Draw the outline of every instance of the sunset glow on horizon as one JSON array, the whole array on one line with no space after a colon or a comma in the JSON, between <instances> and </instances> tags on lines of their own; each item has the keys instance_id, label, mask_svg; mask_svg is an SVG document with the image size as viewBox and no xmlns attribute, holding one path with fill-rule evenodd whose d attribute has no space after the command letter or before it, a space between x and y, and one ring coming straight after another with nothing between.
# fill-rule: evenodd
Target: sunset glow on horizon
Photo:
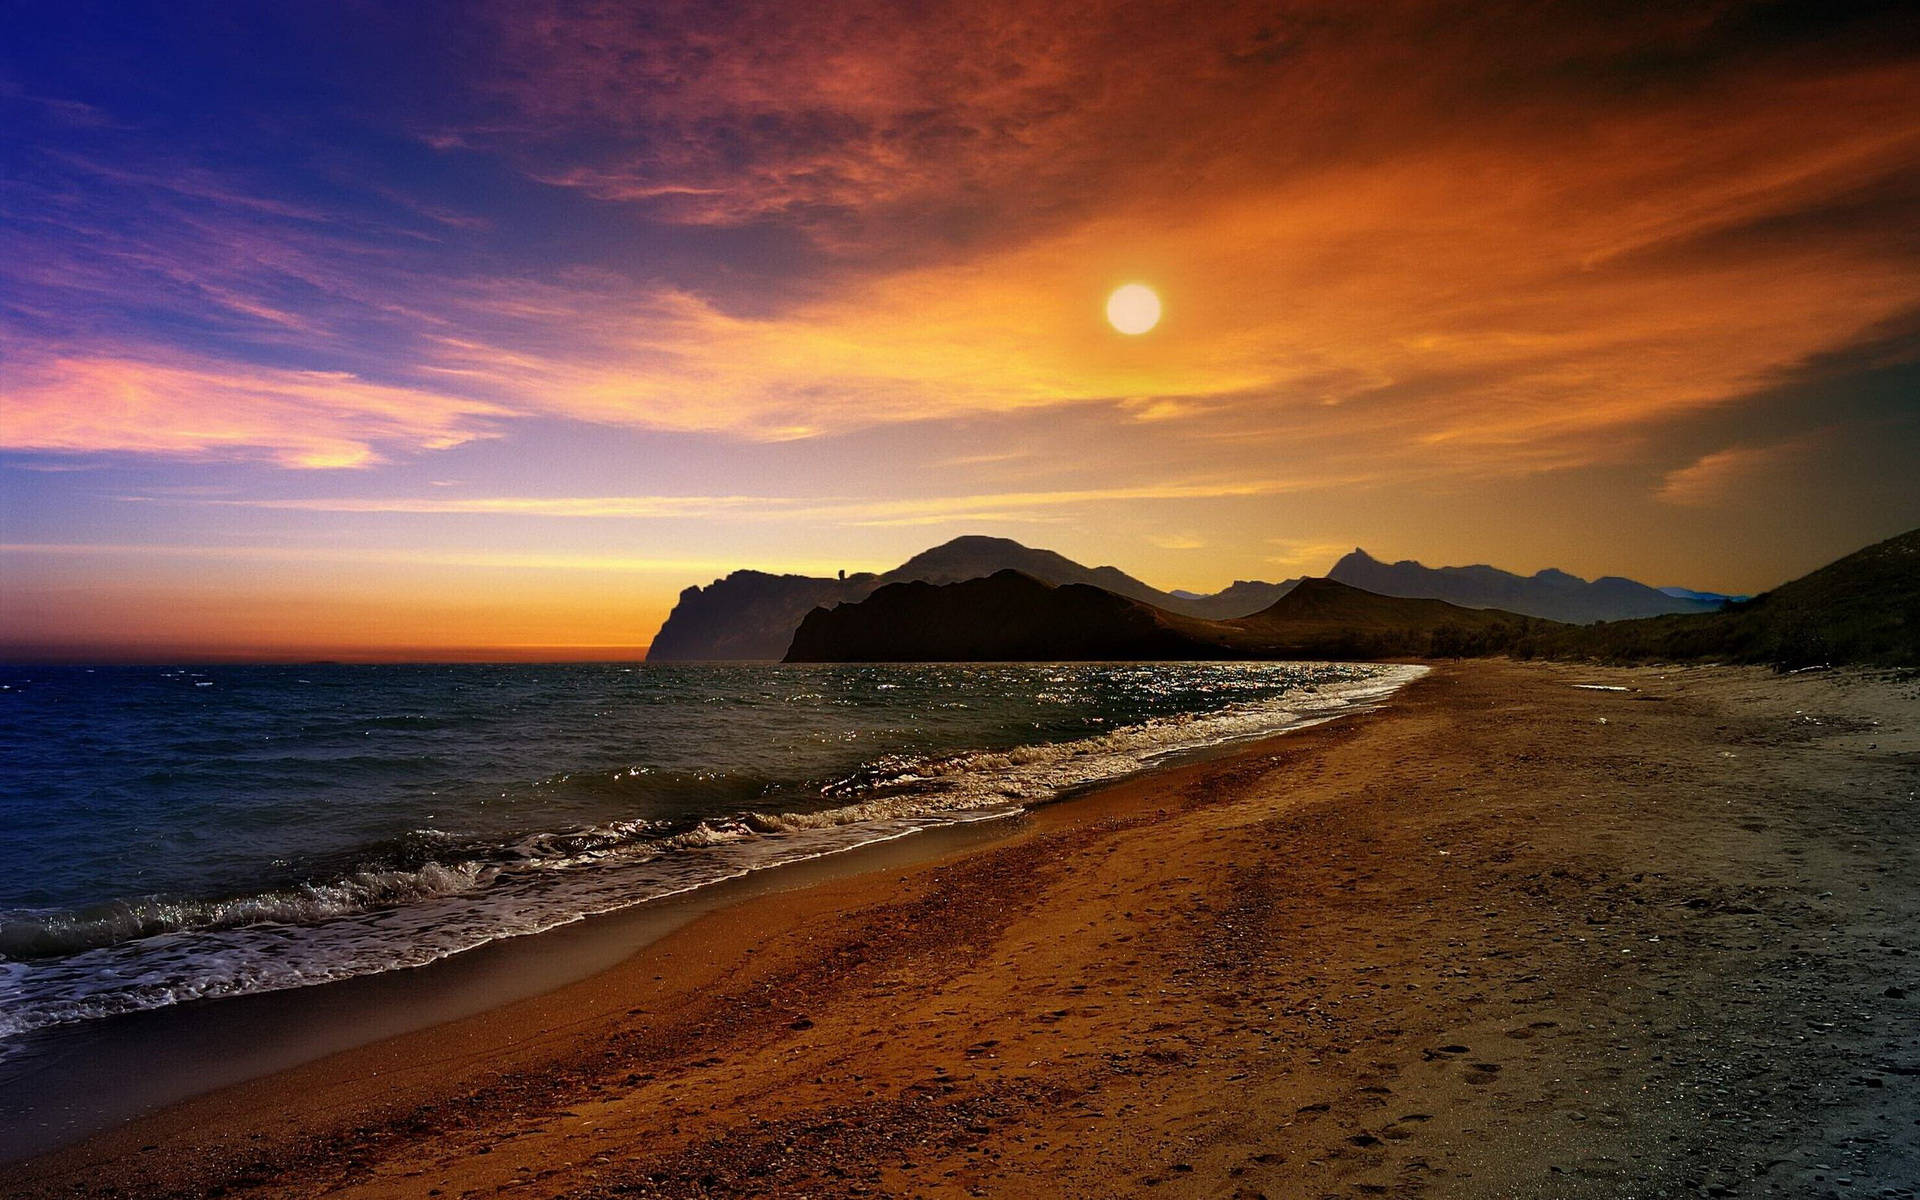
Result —
<instances>
[{"instance_id":1,"label":"sunset glow on horizon","mask_svg":"<svg viewBox=\"0 0 1920 1200\"><path fill-rule=\"evenodd\" d=\"M1578 6L1010 4L673 3L623 4L279 5L252 13L77 4L16 15L0 52L0 576L8 653L125 657L638 657L681 589L743 567L812 574L883 569L961 533L993 533L1192 591L1323 571L1345 550L1752 593L1920 522L1920 62L1899 12L1721 4L1670 12Z\"/></svg>"}]
</instances>

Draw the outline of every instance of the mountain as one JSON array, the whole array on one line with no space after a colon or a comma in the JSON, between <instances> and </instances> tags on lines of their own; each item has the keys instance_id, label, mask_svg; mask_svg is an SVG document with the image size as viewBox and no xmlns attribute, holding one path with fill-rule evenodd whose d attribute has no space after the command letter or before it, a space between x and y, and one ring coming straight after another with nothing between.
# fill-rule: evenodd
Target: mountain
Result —
<instances>
[{"instance_id":1,"label":"mountain","mask_svg":"<svg viewBox=\"0 0 1920 1200\"><path fill-rule=\"evenodd\" d=\"M1148 604L1167 613L1221 622L1260 612L1286 596L1300 581L1239 581L1215 594L1161 591L1111 566L1087 567L1053 551L1028 547L1005 537L963 536L922 552L884 574L860 573L840 579L739 570L706 586L685 589L651 645L649 661L773 660L785 653L800 622L812 608L861 601L880 587L902 582L955 583L1013 569L1050 585L1084 584ZM1469 608L1489 608L1577 623L1717 609L1723 601L1715 594L1653 589L1630 580L1610 577L1590 582L1552 569L1527 578L1486 566L1431 569L1410 560L1387 565L1357 549L1337 562L1329 578L1381 595L1442 600Z\"/></svg>"},{"instance_id":2,"label":"mountain","mask_svg":"<svg viewBox=\"0 0 1920 1200\"><path fill-rule=\"evenodd\" d=\"M1748 595L1739 595L1700 591L1679 587L1663 587L1658 589L1662 594L1684 600L1703 602L1714 606L1713 612L1731 602L1740 602L1753 598Z\"/></svg>"},{"instance_id":3,"label":"mountain","mask_svg":"<svg viewBox=\"0 0 1920 1200\"><path fill-rule=\"evenodd\" d=\"M1181 614L1085 584L1054 585L1010 569L987 577L943 585L913 582L882 586L864 601L811 611L801 622L786 659L791 662L1150 660L1154 659L1309 658L1364 659L1496 652L1519 638L1546 630L1551 624L1511 613L1463 608L1440 601L1379 596L1331 580L1305 579L1262 612L1231 620L1210 620Z\"/></svg>"},{"instance_id":4,"label":"mountain","mask_svg":"<svg viewBox=\"0 0 1920 1200\"><path fill-rule=\"evenodd\" d=\"M1184 602L1179 596L1156 589L1111 566L1089 568L1050 550L1031 548L1011 539L975 535L963 536L920 553L879 578L879 584L913 581L947 584L986 577L1009 569L1052 584L1085 584L1174 611Z\"/></svg>"},{"instance_id":5,"label":"mountain","mask_svg":"<svg viewBox=\"0 0 1920 1200\"><path fill-rule=\"evenodd\" d=\"M1328 578L1307 578L1266 610L1230 623L1243 629L1266 657L1372 658L1383 657L1452 657L1499 653L1522 638L1558 628L1555 622L1499 609L1465 607L1442 600L1381 595Z\"/></svg>"},{"instance_id":6,"label":"mountain","mask_svg":"<svg viewBox=\"0 0 1920 1200\"><path fill-rule=\"evenodd\" d=\"M773 574L741 569L703 588L696 585L683 590L674 609L653 640L647 655L649 662L778 659L787 649L800 616L813 606L862 600L878 585L878 577L868 572L839 579Z\"/></svg>"},{"instance_id":7,"label":"mountain","mask_svg":"<svg viewBox=\"0 0 1920 1200\"><path fill-rule=\"evenodd\" d=\"M879 578L879 584L917 580L939 584L985 577L1002 570L1014 570L1051 584L1085 584L1147 603L1166 612L1221 621L1253 613L1270 605L1298 582L1237 581L1219 593L1202 594L1185 591L1161 591L1111 566L1088 568L1050 550L1030 548L1010 539L975 535L961 537L917 555Z\"/></svg>"},{"instance_id":8,"label":"mountain","mask_svg":"<svg viewBox=\"0 0 1920 1200\"><path fill-rule=\"evenodd\" d=\"M1236 581L1220 592L1209 595L1174 593L1186 602L1174 611L1191 616L1215 620L1226 620L1261 611L1286 595L1303 581L1299 577L1275 583L1260 581Z\"/></svg>"},{"instance_id":9,"label":"mountain","mask_svg":"<svg viewBox=\"0 0 1920 1200\"><path fill-rule=\"evenodd\" d=\"M908 581L883 584L862 600L811 610L799 624L788 661L935 661L1256 658L1364 659L1512 654L1518 657L1600 658L1618 661L1717 660L1795 666L1848 663L1920 667L1920 529L1876 544L1760 596L1715 610L1573 626L1501 609L1463 606L1435 598L1385 595L1330 578L1299 580L1265 609L1229 620L1192 616L1085 583L1055 584L1013 569L947 584ZM1560 572L1542 572L1548 577L1593 587Z\"/></svg>"},{"instance_id":10,"label":"mountain","mask_svg":"<svg viewBox=\"0 0 1920 1200\"><path fill-rule=\"evenodd\" d=\"M861 602L811 610L801 622L785 659L790 662L1145 660L1222 657L1229 631L1084 582L1055 585L1011 568L984 577L942 584L914 581L883 585Z\"/></svg>"},{"instance_id":11,"label":"mountain","mask_svg":"<svg viewBox=\"0 0 1920 1200\"><path fill-rule=\"evenodd\" d=\"M1718 597L1676 595L1621 577L1604 577L1591 581L1551 568L1526 577L1488 566L1430 568L1409 559L1387 564L1357 548L1337 562L1327 577L1382 595L1439 599L1472 608L1498 608L1527 615L1580 624L1668 614L1713 611L1723 602Z\"/></svg>"},{"instance_id":12,"label":"mountain","mask_svg":"<svg viewBox=\"0 0 1920 1200\"><path fill-rule=\"evenodd\" d=\"M1620 661L1664 661L1705 660L1765 663L1787 668L1824 664L1864 664L1920 668L1920 529L1862 549L1812 573L1756 597L1708 614L1661 617L1551 632L1529 647L1533 652L1556 657L1592 657Z\"/></svg>"},{"instance_id":13,"label":"mountain","mask_svg":"<svg viewBox=\"0 0 1920 1200\"><path fill-rule=\"evenodd\" d=\"M895 583L917 581L944 584L986 577L1003 570L1014 570L1050 584L1086 584L1178 614L1210 618L1235 617L1263 609L1294 583L1239 582L1219 594L1199 596L1162 592L1111 566L1089 568L1050 550L1030 548L1010 539L966 535L918 554L884 574L863 573L838 579L739 570L709 585L686 588L651 645L648 661L773 660L784 655L802 618L814 607L862 600L878 588Z\"/></svg>"}]
</instances>

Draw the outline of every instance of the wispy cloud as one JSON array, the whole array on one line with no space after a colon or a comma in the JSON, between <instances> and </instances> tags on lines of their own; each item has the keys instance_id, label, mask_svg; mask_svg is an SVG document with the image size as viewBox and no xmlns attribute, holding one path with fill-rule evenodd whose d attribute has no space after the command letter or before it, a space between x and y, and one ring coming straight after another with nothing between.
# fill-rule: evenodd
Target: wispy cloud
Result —
<instances>
[{"instance_id":1,"label":"wispy cloud","mask_svg":"<svg viewBox=\"0 0 1920 1200\"><path fill-rule=\"evenodd\" d=\"M1270 538L1267 543L1272 550L1263 557L1266 563L1283 568L1290 574L1322 574L1352 548L1351 543L1284 538Z\"/></svg>"},{"instance_id":2,"label":"wispy cloud","mask_svg":"<svg viewBox=\"0 0 1920 1200\"><path fill-rule=\"evenodd\" d=\"M1302 489L1310 485L1270 481L1191 481L1116 487L984 493L885 499L733 495L643 495L563 497L446 496L201 499L164 495L131 495L124 499L241 508L332 513L654 520L833 520L852 525L902 526L989 519L1018 520L1043 518L1048 510L1120 503L1162 502L1269 496Z\"/></svg>"},{"instance_id":3,"label":"wispy cloud","mask_svg":"<svg viewBox=\"0 0 1920 1200\"><path fill-rule=\"evenodd\" d=\"M130 543L165 521L169 542L378 541L327 552L582 562L625 533L695 575L705 552L769 566L790 546L888 563L945 533L1000 527L1181 581L1324 569L1343 530L1426 554L1551 562L1575 518L1592 568L1690 579L1704 554L1722 579L1773 580L1830 529L1808 521L1785 550L1727 504L1769 480L1855 497L1830 528L1869 532L1911 506L1912 422L1877 429L1917 367L1920 68L1903 15L1886 6L1480 4L1437 8L1424 0L1195 6L1168 0L938 0L798 6L778 0L487 0L454 28L417 5L370 6L343 25L315 6L267 5L249 22L188 29L168 8L50 6L8 43L25 85L0 84L9 167L0 180L0 453L0 483L33 497L11 538L63 543L107 512ZM569 573L535 604L537 566L454 603L536 606L550 631L672 603L673 587ZM236 558L229 582L300 578L303 593L386 579L364 610L370 631L422 595L405 562L254 572ZM1120 338L1102 320L1106 292L1131 280L1159 289L1166 319L1146 338ZM185 548L113 565L131 580L223 574ZM173 618L178 607L141 595L99 627ZM162 489L216 480L245 506L199 503ZM1798 430L1836 425L1826 452L1794 451ZM100 62L128 63L127 87L100 87Z\"/></svg>"},{"instance_id":4,"label":"wispy cloud","mask_svg":"<svg viewBox=\"0 0 1920 1200\"><path fill-rule=\"evenodd\" d=\"M763 441L1099 405L1124 425L1200 431L1246 474L1298 440L1377 462L1379 477L1566 470L1619 456L1649 429L1738 398L1920 302L1920 271L1900 248L1898 179L1920 145L1917 69L1834 20L1849 52L1820 54L1808 29L1795 52L1714 22L1645 12L1435 23L1423 4L1382 4L1365 19L1311 5L1269 13L1096 3L1070 20L1020 4L792 7L586 4L493 8L477 25L481 55L445 114L397 117L462 156L479 147L584 203L572 217L622 210L634 234L676 247L672 272L608 266L611 254L542 255L515 241L510 212L457 210L375 177L347 204L316 187L290 198L259 177L174 156L59 150L15 186L33 191L18 303L38 314L126 312L32 341L63 359L112 362L124 387L171 391L165 332L201 329L214 378L312 367L421 396L423 432L369 430L363 391L308 389L284 445L223 385L193 403L107 408L62 438L60 449L267 456L289 465L353 464L459 442L487 418L533 417ZM1098 317L1105 290L1139 276L1162 288L1168 318L1149 339L1117 339ZM1609 71L1674 60L1715 85L1641 94L1597 85ZM727 256L721 234L687 235L687 226L752 230L790 253ZM1082 448L1094 460L1124 453L1116 433ZM132 192L142 203L106 210L98 197Z\"/></svg>"},{"instance_id":5,"label":"wispy cloud","mask_svg":"<svg viewBox=\"0 0 1920 1200\"><path fill-rule=\"evenodd\" d=\"M1668 472L1654 495L1665 503L1686 507L1703 507L1751 503L1758 497L1768 476L1796 463L1818 447L1822 435L1814 434L1766 444L1738 445L1704 455L1692 463Z\"/></svg>"},{"instance_id":6,"label":"wispy cloud","mask_svg":"<svg viewBox=\"0 0 1920 1200\"><path fill-rule=\"evenodd\" d=\"M1167 550L1196 550L1205 548L1208 544L1206 540L1191 535L1181 534L1147 534L1145 540L1150 544Z\"/></svg>"},{"instance_id":7,"label":"wispy cloud","mask_svg":"<svg viewBox=\"0 0 1920 1200\"><path fill-rule=\"evenodd\" d=\"M0 555L63 558L131 558L265 562L306 565L342 564L400 567L449 567L532 572L556 571L656 575L684 578L723 574L743 565L725 558L629 556L586 553L554 554L274 545L237 545L190 543L19 543L0 543ZM843 560L797 558L753 564L763 569L826 575L845 565Z\"/></svg>"},{"instance_id":8,"label":"wispy cloud","mask_svg":"<svg viewBox=\"0 0 1920 1200\"><path fill-rule=\"evenodd\" d=\"M65 357L9 364L6 403L0 410L0 446L24 450L266 458L288 467L308 469L362 467L378 462L387 448L410 452L446 448L494 434L487 421L503 411L485 402L421 389L383 385L338 372L300 371L177 358L171 361Z\"/></svg>"}]
</instances>

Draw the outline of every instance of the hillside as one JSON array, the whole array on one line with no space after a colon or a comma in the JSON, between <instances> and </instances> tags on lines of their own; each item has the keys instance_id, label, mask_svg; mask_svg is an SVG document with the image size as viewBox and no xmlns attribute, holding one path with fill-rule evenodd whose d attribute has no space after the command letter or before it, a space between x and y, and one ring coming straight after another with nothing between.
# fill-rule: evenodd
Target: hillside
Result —
<instances>
[{"instance_id":1,"label":"hillside","mask_svg":"<svg viewBox=\"0 0 1920 1200\"><path fill-rule=\"evenodd\" d=\"M1302 581L1296 578L1277 582L1253 581L1236 581L1227 588L1210 595L1178 594L1181 604L1173 610L1191 616L1213 620L1228 620L1261 611L1289 593Z\"/></svg>"},{"instance_id":2,"label":"hillside","mask_svg":"<svg viewBox=\"0 0 1920 1200\"><path fill-rule=\"evenodd\" d=\"M1230 621L1262 612L1287 596L1301 581L1238 581L1216 594L1161 591L1112 566L1088 567L1058 553L999 537L963 536L922 552L883 574L861 573L843 579L737 571L706 586L686 588L653 641L649 661L774 660L786 652L802 619L814 608L863 600L879 588L904 582L955 583L1013 570L1052 585L1089 585L1171 614L1208 621ZM1713 594L1654 589L1630 580L1611 577L1591 581L1550 569L1527 578L1486 566L1431 568L1409 561L1386 565L1356 549L1338 562L1328 579L1384 596L1445 601L1464 608L1496 610L1579 623L1679 612L1704 612L1718 608L1722 600Z\"/></svg>"},{"instance_id":3,"label":"hillside","mask_svg":"<svg viewBox=\"0 0 1920 1200\"><path fill-rule=\"evenodd\" d=\"M1548 623L1508 613L1463 608L1438 601L1377 596L1330 580L1306 579L1261 613L1225 622L1193 618L1083 584L1055 585L1009 570L987 578L942 585L915 582L883 586L864 601L809 612L796 633L786 661L1014 661L1269 658L1357 659L1495 653L1517 638L1548 629Z\"/></svg>"},{"instance_id":4,"label":"hillside","mask_svg":"<svg viewBox=\"0 0 1920 1200\"><path fill-rule=\"evenodd\" d=\"M702 588L696 585L683 590L676 605L648 648L648 661L774 660L784 653L801 615L813 606L861 600L877 586L878 578L870 573L835 579L741 570Z\"/></svg>"},{"instance_id":5,"label":"hillside","mask_svg":"<svg viewBox=\"0 0 1920 1200\"><path fill-rule=\"evenodd\" d=\"M1053 551L1028 547L1011 539L983 536L963 536L917 554L896 568L879 577L879 585L915 581L944 584L984 578L1000 571L1013 571L1053 584L1086 584L1165 608L1180 602L1179 598L1154 588L1112 566L1087 567Z\"/></svg>"},{"instance_id":6,"label":"hillside","mask_svg":"<svg viewBox=\"0 0 1920 1200\"><path fill-rule=\"evenodd\" d=\"M1660 590L1622 577L1609 576L1590 581L1554 568L1523 576L1485 565L1431 568L1409 559L1387 564L1357 548L1337 562L1327 577L1380 595L1438 599L1471 608L1496 608L1526 615L1579 624L1670 614L1709 612L1721 607L1721 597L1679 589Z\"/></svg>"},{"instance_id":7,"label":"hillside","mask_svg":"<svg viewBox=\"0 0 1920 1200\"><path fill-rule=\"evenodd\" d=\"M1051 584L1083 584L1147 603L1167 612L1213 619L1242 616L1265 607L1293 583L1238 582L1218 594L1194 596L1163 592L1111 566L1087 567L1053 551L1028 547L1011 539L965 535L922 552L884 574L861 573L842 579L737 571L709 585L686 588L651 645L648 661L773 660L782 657L803 617L814 607L862 600L882 586L903 582L956 583L1011 569Z\"/></svg>"},{"instance_id":8,"label":"hillside","mask_svg":"<svg viewBox=\"0 0 1920 1200\"><path fill-rule=\"evenodd\" d=\"M1623 661L1714 661L1768 663L1784 667L1846 663L1920 667L1920 529L1863 549L1800 579L1723 610L1575 626L1496 609L1464 607L1433 598L1384 596L1331 579L1304 579L1259 613L1230 620L1198 619L1086 584L1055 585L1015 571L944 585L916 582L885 585L864 601L817 608L803 619L788 656L791 661L867 661L1257 658L1364 659L1502 654Z\"/></svg>"},{"instance_id":9,"label":"hillside","mask_svg":"<svg viewBox=\"0 0 1920 1200\"><path fill-rule=\"evenodd\" d=\"M1142 660L1229 657L1234 630L1222 625L1170 613L1144 602L1084 583L1052 584L1016 570L1002 570L987 577L942 584L914 581L883 585L863 601L810 611L799 625L785 660L794 662Z\"/></svg>"},{"instance_id":10,"label":"hillside","mask_svg":"<svg viewBox=\"0 0 1920 1200\"><path fill-rule=\"evenodd\" d=\"M1554 622L1501 610L1466 607L1434 599L1385 596L1329 579L1306 579L1268 609L1232 623L1268 657L1368 658L1391 657L1452 657L1502 653L1517 640L1557 628Z\"/></svg>"},{"instance_id":11,"label":"hillside","mask_svg":"<svg viewBox=\"0 0 1920 1200\"><path fill-rule=\"evenodd\" d=\"M1635 620L1553 632L1524 645L1523 651L1554 657L1589 657L1615 661L1675 661L1698 660L1767 663L1789 668L1823 664L1870 664L1920 668L1920 529L1862 549L1808 575L1716 613Z\"/></svg>"}]
</instances>

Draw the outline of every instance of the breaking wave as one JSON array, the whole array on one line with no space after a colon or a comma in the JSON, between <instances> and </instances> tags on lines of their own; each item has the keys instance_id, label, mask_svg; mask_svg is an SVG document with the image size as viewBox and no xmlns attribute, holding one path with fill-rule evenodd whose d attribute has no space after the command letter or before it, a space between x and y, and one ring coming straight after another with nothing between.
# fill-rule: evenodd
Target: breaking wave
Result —
<instances>
[{"instance_id":1,"label":"breaking wave","mask_svg":"<svg viewBox=\"0 0 1920 1200\"><path fill-rule=\"evenodd\" d=\"M1005 817L1076 788L1124 776L1169 758L1323 721L1381 700L1424 670L1417 667L1320 667L1309 680L1274 697L1200 713L1162 715L1076 739L932 755L883 754L816 789L811 804L788 811L739 810L698 820L631 819L532 832L494 841L426 827L363 851L350 862L305 864L304 877L242 894L220 897L146 895L78 907L0 910L0 1039L56 1025L188 1001L303 986L425 964L498 939L523 935L767 869L956 823ZM786 702L822 699L805 693Z\"/></svg>"}]
</instances>

